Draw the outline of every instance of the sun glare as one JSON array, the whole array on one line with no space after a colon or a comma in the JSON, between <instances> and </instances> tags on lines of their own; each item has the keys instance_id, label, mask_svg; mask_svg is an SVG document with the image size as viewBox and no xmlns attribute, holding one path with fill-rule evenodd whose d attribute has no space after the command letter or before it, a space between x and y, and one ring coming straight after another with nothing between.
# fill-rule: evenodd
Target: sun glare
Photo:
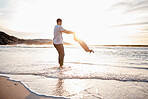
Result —
<instances>
[{"instance_id":1,"label":"sun glare","mask_svg":"<svg viewBox=\"0 0 148 99\"><path fill-rule=\"evenodd\" d=\"M9 24L8 27L13 30L23 32L27 32L34 33L36 33L39 39L41 34L45 38L49 37L47 36L48 34L50 38L53 38L53 29L56 24L56 19L58 18L62 18L63 20L63 27L66 29L71 30L75 32L77 36L85 41L89 44L103 44L101 45L108 44L130 44L130 43L127 37L133 35L139 31L139 28L135 27L111 27L121 24L129 23L134 21L136 19L130 19L131 15L130 14L126 15L124 15L120 9L113 10L109 10L115 1L110 2L104 1L99 1L95 0L93 1L85 1L85 5L83 0L81 1L77 0L71 1L64 0L64 1L56 0L52 1L48 0L43 1L41 0L38 1L33 1L33 3L29 3L21 2L20 2L19 6L17 3L16 8L17 10L12 14L14 15ZM71 43L73 38L72 36L65 36L64 34L64 40ZM63 3L63 2L67 2L68 3ZM22 36L23 38L23 33Z\"/></svg>"}]
</instances>

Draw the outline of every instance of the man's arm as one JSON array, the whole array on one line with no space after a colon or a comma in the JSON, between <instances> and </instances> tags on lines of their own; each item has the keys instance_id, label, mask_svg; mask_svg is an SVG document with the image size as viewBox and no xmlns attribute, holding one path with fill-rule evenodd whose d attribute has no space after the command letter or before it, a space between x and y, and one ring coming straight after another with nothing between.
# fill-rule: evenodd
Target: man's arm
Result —
<instances>
[{"instance_id":1,"label":"man's arm","mask_svg":"<svg viewBox=\"0 0 148 99\"><path fill-rule=\"evenodd\" d=\"M67 34L72 34L76 33L71 31L65 30L63 31L61 31Z\"/></svg>"}]
</instances>

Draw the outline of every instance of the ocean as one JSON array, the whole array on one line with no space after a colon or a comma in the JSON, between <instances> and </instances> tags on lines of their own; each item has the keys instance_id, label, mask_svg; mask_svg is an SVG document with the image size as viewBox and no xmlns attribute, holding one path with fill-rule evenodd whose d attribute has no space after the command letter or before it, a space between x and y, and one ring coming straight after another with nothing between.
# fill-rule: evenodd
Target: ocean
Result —
<instances>
[{"instance_id":1,"label":"ocean","mask_svg":"<svg viewBox=\"0 0 148 99\"><path fill-rule=\"evenodd\" d=\"M9 77L13 80L20 81L30 90L35 93L40 95L53 96L59 97L60 96L67 98L76 99L148 99L148 47L124 47L94 46L90 46L96 53L88 53L83 50L80 46L71 46L65 45L64 69L58 69L58 54L55 48L51 45L6 45L2 46L1 44L0 49L0 75Z\"/></svg>"}]
</instances>

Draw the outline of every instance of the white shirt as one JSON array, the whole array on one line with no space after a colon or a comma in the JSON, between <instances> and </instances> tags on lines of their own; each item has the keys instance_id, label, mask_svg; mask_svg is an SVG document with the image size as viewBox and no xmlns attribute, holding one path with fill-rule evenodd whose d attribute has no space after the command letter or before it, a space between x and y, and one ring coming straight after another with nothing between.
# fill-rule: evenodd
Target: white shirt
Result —
<instances>
[{"instance_id":1,"label":"white shirt","mask_svg":"<svg viewBox=\"0 0 148 99\"><path fill-rule=\"evenodd\" d=\"M56 25L54 29L54 34L53 43L56 44L62 44L63 42L62 31L66 30L60 25Z\"/></svg>"}]
</instances>

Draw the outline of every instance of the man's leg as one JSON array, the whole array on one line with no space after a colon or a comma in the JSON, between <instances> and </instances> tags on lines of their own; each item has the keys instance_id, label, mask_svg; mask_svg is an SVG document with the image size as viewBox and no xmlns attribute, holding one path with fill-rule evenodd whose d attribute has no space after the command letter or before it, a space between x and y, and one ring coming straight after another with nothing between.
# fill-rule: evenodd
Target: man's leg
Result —
<instances>
[{"instance_id":1,"label":"man's leg","mask_svg":"<svg viewBox=\"0 0 148 99\"><path fill-rule=\"evenodd\" d=\"M59 52L59 62L61 68L63 66L64 58L64 49L63 44L60 44L59 49L60 49Z\"/></svg>"},{"instance_id":2,"label":"man's leg","mask_svg":"<svg viewBox=\"0 0 148 99\"><path fill-rule=\"evenodd\" d=\"M59 56L58 60L61 68L63 66L64 56L64 49L63 44L54 44L54 45L58 52Z\"/></svg>"}]
</instances>

